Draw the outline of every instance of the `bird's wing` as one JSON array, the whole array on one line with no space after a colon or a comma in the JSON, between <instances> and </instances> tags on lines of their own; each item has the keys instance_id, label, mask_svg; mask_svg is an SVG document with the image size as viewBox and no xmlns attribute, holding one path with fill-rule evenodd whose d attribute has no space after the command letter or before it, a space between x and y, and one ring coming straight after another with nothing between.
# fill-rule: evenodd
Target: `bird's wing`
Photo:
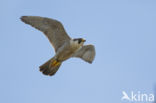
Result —
<instances>
[{"instance_id":1,"label":"bird's wing","mask_svg":"<svg viewBox=\"0 0 156 103\"><path fill-rule=\"evenodd\" d=\"M52 19L42 17L36 16L23 16L22 15L21 20L27 24L29 24L39 30L43 32L47 37L55 49L55 52L57 52L57 51L66 41L70 40L70 38L67 34L63 26L59 21Z\"/></svg>"},{"instance_id":2,"label":"bird's wing","mask_svg":"<svg viewBox=\"0 0 156 103\"><path fill-rule=\"evenodd\" d=\"M84 60L89 63L92 63L93 59L94 61L95 53L95 47L92 45L86 45L84 46L73 55L73 57L78 57Z\"/></svg>"}]
</instances>

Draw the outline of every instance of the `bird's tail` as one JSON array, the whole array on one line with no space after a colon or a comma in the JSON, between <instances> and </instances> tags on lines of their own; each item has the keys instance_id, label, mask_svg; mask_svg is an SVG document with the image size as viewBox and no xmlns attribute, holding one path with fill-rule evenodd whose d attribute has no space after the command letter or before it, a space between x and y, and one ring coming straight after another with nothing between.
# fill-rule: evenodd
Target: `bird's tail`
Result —
<instances>
[{"instance_id":1,"label":"bird's tail","mask_svg":"<svg viewBox=\"0 0 156 103\"><path fill-rule=\"evenodd\" d=\"M52 76L53 75L57 72L62 62L60 62L56 60L53 58L49 60L45 63L39 67L41 72L46 75Z\"/></svg>"}]
</instances>

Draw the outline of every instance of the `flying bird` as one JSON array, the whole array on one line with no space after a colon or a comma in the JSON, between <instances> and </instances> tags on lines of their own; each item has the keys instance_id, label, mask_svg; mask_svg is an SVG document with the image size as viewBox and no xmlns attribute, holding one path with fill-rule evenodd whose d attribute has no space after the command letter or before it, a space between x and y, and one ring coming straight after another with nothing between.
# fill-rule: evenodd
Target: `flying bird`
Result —
<instances>
[{"instance_id":1,"label":"flying bird","mask_svg":"<svg viewBox=\"0 0 156 103\"><path fill-rule=\"evenodd\" d=\"M93 59L94 61L95 53L95 49L94 45L84 45L84 43L86 40L82 38L75 38L73 39L69 37L65 30L63 26L59 21L52 19L44 17L36 16L22 16L20 19L25 23L30 25L43 32L50 42L54 48L55 49L55 53L54 57L53 57L49 60L39 67L41 72L46 75L52 76L56 73L63 62L68 59L72 57L76 57L80 58L89 63L92 63Z\"/></svg>"}]
</instances>

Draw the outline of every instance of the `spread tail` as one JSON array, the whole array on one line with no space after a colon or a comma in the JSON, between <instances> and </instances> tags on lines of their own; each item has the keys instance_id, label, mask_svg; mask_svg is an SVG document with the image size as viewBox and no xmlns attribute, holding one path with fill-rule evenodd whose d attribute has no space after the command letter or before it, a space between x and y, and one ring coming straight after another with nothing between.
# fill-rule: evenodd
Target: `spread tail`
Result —
<instances>
[{"instance_id":1,"label":"spread tail","mask_svg":"<svg viewBox=\"0 0 156 103\"><path fill-rule=\"evenodd\" d=\"M59 62L53 58L49 60L45 63L39 67L41 72L46 75L52 76L53 75L57 72L61 64L61 62Z\"/></svg>"}]
</instances>

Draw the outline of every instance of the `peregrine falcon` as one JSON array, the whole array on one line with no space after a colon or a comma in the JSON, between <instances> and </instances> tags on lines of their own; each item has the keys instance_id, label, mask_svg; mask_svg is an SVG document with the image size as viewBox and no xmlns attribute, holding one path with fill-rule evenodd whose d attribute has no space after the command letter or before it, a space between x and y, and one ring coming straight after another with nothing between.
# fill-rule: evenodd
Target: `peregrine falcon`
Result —
<instances>
[{"instance_id":1,"label":"peregrine falcon","mask_svg":"<svg viewBox=\"0 0 156 103\"><path fill-rule=\"evenodd\" d=\"M52 19L44 17L34 16L22 16L20 19L25 23L30 25L43 32L50 42L54 48L55 50L55 56L53 57L49 60L39 67L41 72L46 75L52 76L56 73L63 62L68 59L72 57L76 57L80 58L89 63L92 63L93 59L94 61L95 54L95 50L94 45L84 45L85 40L83 38L79 38L71 39L66 32L63 26L59 21Z\"/></svg>"}]
</instances>

